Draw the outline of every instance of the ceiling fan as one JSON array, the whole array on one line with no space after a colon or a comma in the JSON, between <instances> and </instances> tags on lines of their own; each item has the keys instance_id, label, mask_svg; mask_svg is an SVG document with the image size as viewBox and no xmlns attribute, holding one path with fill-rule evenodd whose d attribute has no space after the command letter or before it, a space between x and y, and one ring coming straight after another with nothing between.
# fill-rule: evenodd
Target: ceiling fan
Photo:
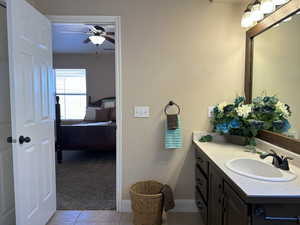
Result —
<instances>
[{"instance_id":1,"label":"ceiling fan","mask_svg":"<svg viewBox=\"0 0 300 225\"><path fill-rule=\"evenodd\" d=\"M105 31L104 27L97 25L92 25L88 24L89 31L88 32L74 31L62 31L61 33L67 34L82 33L89 35L89 36L82 42L86 44L90 42L91 42L96 45L100 45L106 40L112 43L113 44L115 44L115 39L112 37L110 37L115 35L115 32L106 32L106 29Z\"/></svg>"},{"instance_id":2,"label":"ceiling fan","mask_svg":"<svg viewBox=\"0 0 300 225\"><path fill-rule=\"evenodd\" d=\"M104 28L100 26L96 25L89 25L89 32L86 34L92 34L87 39L83 41L83 43L87 43L91 42L96 45L100 45L101 44L106 40L112 43L113 44L115 44L115 39L109 36L112 36L116 33L112 32L106 32Z\"/></svg>"}]
</instances>

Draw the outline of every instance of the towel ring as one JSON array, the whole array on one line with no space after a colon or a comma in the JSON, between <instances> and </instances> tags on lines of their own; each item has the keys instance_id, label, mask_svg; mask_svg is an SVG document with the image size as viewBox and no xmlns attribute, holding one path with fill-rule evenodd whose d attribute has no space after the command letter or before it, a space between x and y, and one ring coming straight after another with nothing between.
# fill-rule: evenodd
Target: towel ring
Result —
<instances>
[{"instance_id":1,"label":"towel ring","mask_svg":"<svg viewBox=\"0 0 300 225\"><path fill-rule=\"evenodd\" d=\"M177 110L177 113L175 114L179 115L181 110L179 106L179 105L172 101L171 101L165 106L164 111L166 115L169 115L167 111L168 108L174 106L176 106Z\"/></svg>"}]
</instances>

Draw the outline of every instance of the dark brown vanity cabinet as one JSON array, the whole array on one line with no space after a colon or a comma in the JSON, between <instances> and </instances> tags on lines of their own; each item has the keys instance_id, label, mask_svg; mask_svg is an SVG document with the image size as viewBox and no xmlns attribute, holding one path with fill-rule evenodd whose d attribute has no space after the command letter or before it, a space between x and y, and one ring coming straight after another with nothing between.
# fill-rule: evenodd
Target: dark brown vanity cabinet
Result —
<instances>
[{"instance_id":1,"label":"dark brown vanity cabinet","mask_svg":"<svg viewBox=\"0 0 300 225\"><path fill-rule=\"evenodd\" d=\"M231 224L238 225L244 225L248 224L248 207L239 197L228 184L225 183L224 188L223 210L223 225L233 225Z\"/></svg>"},{"instance_id":2,"label":"dark brown vanity cabinet","mask_svg":"<svg viewBox=\"0 0 300 225\"><path fill-rule=\"evenodd\" d=\"M218 167L215 164L200 148L195 145L196 166L195 167L195 182L196 180L195 194L196 204L205 225L285 225L300 224L300 197L288 198L279 196L269 197L249 197Z\"/></svg>"},{"instance_id":3,"label":"dark brown vanity cabinet","mask_svg":"<svg viewBox=\"0 0 300 225\"><path fill-rule=\"evenodd\" d=\"M205 154L199 150L196 149L196 165L195 169L196 179L196 203L205 225L248 225L248 215L247 206L224 180L223 173L211 163L209 161Z\"/></svg>"}]
</instances>

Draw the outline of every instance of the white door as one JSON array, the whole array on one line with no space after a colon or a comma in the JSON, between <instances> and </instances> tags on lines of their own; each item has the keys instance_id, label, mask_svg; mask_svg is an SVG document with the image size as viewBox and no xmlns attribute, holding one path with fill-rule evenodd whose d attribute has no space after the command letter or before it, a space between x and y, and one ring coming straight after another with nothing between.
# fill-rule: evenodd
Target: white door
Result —
<instances>
[{"instance_id":1,"label":"white door","mask_svg":"<svg viewBox=\"0 0 300 225\"><path fill-rule=\"evenodd\" d=\"M15 195L16 225L44 225L54 213L56 209L55 171L54 130L54 95L55 91L52 64L51 27L49 20L24 0L9 0L7 6L8 17L10 80L11 97L12 131L12 136L18 142L13 144L13 164Z\"/></svg>"},{"instance_id":2,"label":"white door","mask_svg":"<svg viewBox=\"0 0 300 225\"><path fill-rule=\"evenodd\" d=\"M9 83L8 57L6 21L6 9L1 4L0 9L0 224L7 225L11 225L15 224L14 215L14 206L13 177L12 170L13 172L12 161L12 149L11 145L7 143L6 138L11 135L11 125L10 106Z\"/></svg>"}]
</instances>

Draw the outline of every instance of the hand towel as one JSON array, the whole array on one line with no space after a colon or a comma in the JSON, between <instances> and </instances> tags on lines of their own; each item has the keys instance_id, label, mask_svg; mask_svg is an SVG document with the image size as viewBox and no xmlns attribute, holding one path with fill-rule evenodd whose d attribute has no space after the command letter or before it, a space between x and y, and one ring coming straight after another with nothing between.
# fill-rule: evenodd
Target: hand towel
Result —
<instances>
[{"instance_id":1,"label":"hand towel","mask_svg":"<svg viewBox=\"0 0 300 225\"><path fill-rule=\"evenodd\" d=\"M161 190L161 192L163 196L163 206L166 212L174 208L175 207L175 203L173 195L173 192L170 186L168 185L164 185Z\"/></svg>"},{"instance_id":2,"label":"hand towel","mask_svg":"<svg viewBox=\"0 0 300 225\"><path fill-rule=\"evenodd\" d=\"M178 114L169 114L171 115L167 115L167 129L170 130L174 130L178 128Z\"/></svg>"},{"instance_id":3,"label":"hand towel","mask_svg":"<svg viewBox=\"0 0 300 225\"><path fill-rule=\"evenodd\" d=\"M166 121L165 136L165 148L168 149L178 149L183 147L182 141L181 126L180 122L180 118L178 116L178 125L177 129L169 130Z\"/></svg>"}]
</instances>

